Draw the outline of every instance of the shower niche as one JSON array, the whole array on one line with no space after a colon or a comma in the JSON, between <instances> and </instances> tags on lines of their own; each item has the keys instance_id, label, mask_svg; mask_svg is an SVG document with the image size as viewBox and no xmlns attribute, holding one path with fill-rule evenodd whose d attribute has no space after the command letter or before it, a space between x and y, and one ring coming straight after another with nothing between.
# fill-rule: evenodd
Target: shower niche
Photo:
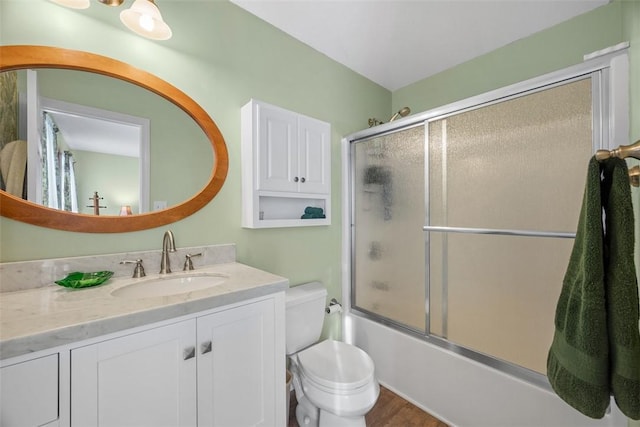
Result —
<instances>
[{"instance_id":1,"label":"shower niche","mask_svg":"<svg viewBox=\"0 0 640 427\"><path fill-rule=\"evenodd\" d=\"M331 164L330 155L331 127L328 123L252 99L241 109L242 181L243 212L241 225L246 228L264 228L330 225L330 186Z\"/></svg>"}]
</instances>

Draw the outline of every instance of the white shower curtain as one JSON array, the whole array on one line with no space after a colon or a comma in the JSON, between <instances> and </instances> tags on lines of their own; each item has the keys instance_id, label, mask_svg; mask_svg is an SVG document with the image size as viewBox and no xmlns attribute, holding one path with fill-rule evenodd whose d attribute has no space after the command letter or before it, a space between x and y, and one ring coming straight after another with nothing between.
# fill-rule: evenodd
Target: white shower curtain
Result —
<instances>
[{"instance_id":1,"label":"white shower curtain","mask_svg":"<svg viewBox=\"0 0 640 427\"><path fill-rule=\"evenodd\" d=\"M61 182L60 187L60 197L59 197L61 204L60 208L67 211L78 213L78 208L76 188L75 172L73 154L68 151L64 151L61 155L61 165L60 178Z\"/></svg>"},{"instance_id":2,"label":"white shower curtain","mask_svg":"<svg viewBox=\"0 0 640 427\"><path fill-rule=\"evenodd\" d=\"M42 204L51 208L74 212L78 212L78 208L73 155L70 151L59 152L57 136L58 129L52 117L45 112L44 117L43 136L41 144L42 172Z\"/></svg>"}]
</instances>

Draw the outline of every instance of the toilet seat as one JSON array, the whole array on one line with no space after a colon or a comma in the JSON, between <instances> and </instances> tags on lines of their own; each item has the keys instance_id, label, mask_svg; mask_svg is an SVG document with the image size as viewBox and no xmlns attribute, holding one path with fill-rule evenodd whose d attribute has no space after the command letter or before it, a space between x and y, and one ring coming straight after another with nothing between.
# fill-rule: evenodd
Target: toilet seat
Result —
<instances>
[{"instance_id":1,"label":"toilet seat","mask_svg":"<svg viewBox=\"0 0 640 427\"><path fill-rule=\"evenodd\" d=\"M345 394L356 393L364 387L375 381L374 374L374 364L371 358L362 350L355 346L334 340L326 340L298 353L298 363L304 377L316 387L335 393Z\"/></svg>"}]
</instances>

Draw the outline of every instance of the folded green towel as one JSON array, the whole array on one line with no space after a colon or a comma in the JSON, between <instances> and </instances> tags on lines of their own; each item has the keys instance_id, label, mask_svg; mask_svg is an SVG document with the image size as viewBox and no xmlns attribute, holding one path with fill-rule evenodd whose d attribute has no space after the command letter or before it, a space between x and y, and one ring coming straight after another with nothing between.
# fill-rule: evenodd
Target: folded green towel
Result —
<instances>
[{"instance_id":1,"label":"folded green towel","mask_svg":"<svg viewBox=\"0 0 640 427\"><path fill-rule=\"evenodd\" d=\"M305 214L322 215L324 214L324 212L323 208L315 207L306 207L305 210Z\"/></svg>"},{"instance_id":2,"label":"folded green towel","mask_svg":"<svg viewBox=\"0 0 640 427\"><path fill-rule=\"evenodd\" d=\"M554 339L547 358L547 376L553 388L562 399L584 414L593 418L603 418L610 401L612 392L621 410L628 416L637 418L640 404L640 350L638 326L638 293L633 265L633 213L628 206L631 202L626 163L618 159L610 159L602 163L592 158L588 166L587 181L576 236L556 310ZM602 207L607 219L606 238L602 223ZM601 165L604 171L604 181L600 181Z\"/></svg>"},{"instance_id":3,"label":"folded green towel","mask_svg":"<svg viewBox=\"0 0 640 427\"><path fill-rule=\"evenodd\" d=\"M606 286L610 361L610 380L611 390L617 405L626 416L633 419L640 419L640 334L638 330L639 302L634 256L634 217L627 166L624 160L612 159L602 164L604 182L611 184L603 187L602 197L605 210L605 282Z\"/></svg>"},{"instance_id":4,"label":"folded green towel","mask_svg":"<svg viewBox=\"0 0 640 427\"><path fill-rule=\"evenodd\" d=\"M301 219L318 219L325 218L327 217L323 214L303 214L301 217Z\"/></svg>"}]
</instances>

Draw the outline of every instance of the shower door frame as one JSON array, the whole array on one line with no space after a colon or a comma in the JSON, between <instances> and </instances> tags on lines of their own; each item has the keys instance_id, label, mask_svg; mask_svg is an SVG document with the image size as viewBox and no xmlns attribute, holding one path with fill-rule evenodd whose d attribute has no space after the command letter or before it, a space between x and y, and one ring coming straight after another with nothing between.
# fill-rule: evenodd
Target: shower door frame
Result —
<instances>
[{"instance_id":1,"label":"shower door frame","mask_svg":"<svg viewBox=\"0 0 640 427\"><path fill-rule=\"evenodd\" d=\"M592 147L594 151L628 144L629 134L629 87L627 43L622 43L613 48L586 56L583 63L462 100L393 122L381 125L350 135L342 139L343 193L343 300L346 311L343 333L346 342L354 343L354 333L349 316L353 315L362 317L406 333L419 339L551 391L550 385L545 375L506 361L470 349L437 336L430 334L429 261L429 231L453 231L443 227L429 226L429 196L425 197L425 221L424 234L425 256L425 331L421 331L354 305L355 297L355 253L354 249L355 233L355 195L353 190L355 185L354 149L357 143L419 126L425 126L425 192L429 189L428 127L430 122L450 116L587 78L592 78ZM576 233L541 233L518 230L515 235L573 238ZM514 235L514 230L467 229L479 233L509 235Z\"/></svg>"}]
</instances>

